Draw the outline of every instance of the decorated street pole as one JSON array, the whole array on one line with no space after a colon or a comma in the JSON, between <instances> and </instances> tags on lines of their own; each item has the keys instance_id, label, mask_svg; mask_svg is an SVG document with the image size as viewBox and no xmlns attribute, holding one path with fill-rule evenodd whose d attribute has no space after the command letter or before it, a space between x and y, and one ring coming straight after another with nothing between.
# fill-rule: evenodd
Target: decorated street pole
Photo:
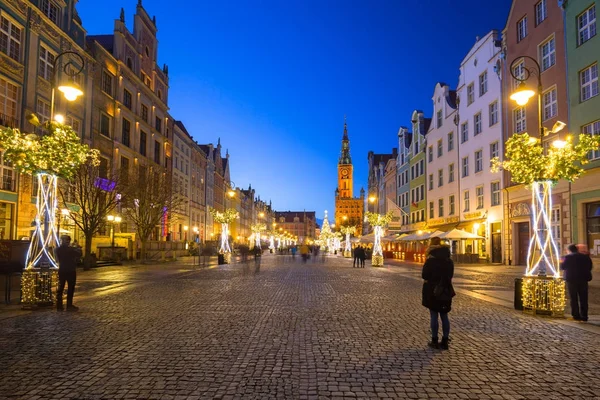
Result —
<instances>
[{"instance_id":1,"label":"decorated street pole","mask_svg":"<svg viewBox=\"0 0 600 400\"><path fill-rule=\"evenodd\" d=\"M275 235L274 231L270 231L269 234L269 247L268 247L272 254L274 252L275 248Z\"/></svg>"},{"instance_id":2,"label":"decorated street pole","mask_svg":"<svg viewBox=\"0 0 600 400\"><path fill-rule=\"evenodd\" d=\"M259 249L261 249L261 232L265 230L267 226L263 223L256 223L251 226L251 229L253 233L255 242L255 246Z\"/></svg>"},{"instance_id":3,"label":"decorated street pole","mask_svg":"<svg viewBox=\"0 0 600 400\"><path fill-rule=\"evenodd\" d=\"M390 211L384 215L378 214L379 213L367 212L365 214L365 221L369 223L373 227L374 231L374 242L372 256L372 266L383 266L384 257L383 256L383 250L381 244L381 239L383 236L383 228L391 221L394 213Z\"/></svg>"},{"instance_id":4,"label":"decorated street pole","mask_svg":"<svg viewBox=\"0 0 600 400\"><path fill-rule=\"evenodd\" d=\"M584 172L582 165L587 164L589 152L600 148L600 137L580 133L577 143L573 145L571 136L567 136L565 141L557 140L547 150L547 155L540 140L525 133L512 135L505 143L506 149L505 157L502 162L497 158L492 159L492 171L497 171L501 168L511 173L512 182L528 185L531 189L532 197L532 219L533 235L529 244L526 269L522 289L522 301L524 309L539 313L562 316L565 308L565 281L560 277L559 262L559 250L551 228L552 188L560 178L573 182Z\"/></svg>"},{"instance_id":5,"label":"decorated street pole","mask_svg":"<svg viewBox=\"0 0 600 400\"><path fill-rule=\"evenodd\" d=\"M223 255L225 263L230 263L231 259L231 248L229 242L229 223L240 217L239 214L235 209L229 208L224 211L226 212L221 212L211 207L209 210L214 219L217 223L221 223L221 231L219 253Z\"/></svg>"},{"instance_id":6,"label":"decorated street pole","mask_svg":"<svg viewBox=\"0 0 600 400\"><path fill-rule=\"evenodd\" d=\"M53 251L59 245L59 234L56 224L56 211L58 207L57 186L59 178L70 179L82 164L89 160L94 166L99 164L98 150L90 150L87 145L81 143L80 139L70 126L55 122L49 121L43 124L45 131L44 135L26 134L16 129L5 127L0 129L0 145L4 151L4 159L11 162L19 172L36 176L38 191L36 203L36 215L34 221L34 230L25 261L25 270L22 275L22 305L27 306L42 304L51 304L55 301L53 293L56 283L58 264Z\"/></svg>"},{"instance_id":7,"label":"decorated street pole","mask_svg":"<svg viewBox=\"0 0 600 400\"><path fill-rule=\"evenodd\" d=\"M356 226L342 226L340 229L341 233L345 235L345 245L343 253L344 258L351 258L352 256L352 250L351 243L350 239L351 235L355 234L356 230Z\"/></svg>"}]
</instances>

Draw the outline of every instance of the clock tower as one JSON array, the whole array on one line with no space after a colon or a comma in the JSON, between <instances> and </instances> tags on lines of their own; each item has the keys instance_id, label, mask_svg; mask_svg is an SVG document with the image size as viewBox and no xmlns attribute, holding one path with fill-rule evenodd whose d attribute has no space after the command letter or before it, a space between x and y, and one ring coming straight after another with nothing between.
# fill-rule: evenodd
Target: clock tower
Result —
<instances>
[{"instance_id":1,"label":"clock tower","mask_svg":"<svg viewBox=\"0 0 600 400\"><path fill-rule=\"evenodd\" d=\"M344 121L344 126L341 151L338 163L338 178L337 187L335 191L335 211L334 218L337 226L355 226L358 233L362 232L362 225L364 205L364 190L361 190L361 195L358 199L353 197L353 167L350 154L350 150L347 125Z\"/></svg>"},{"instance_id":2,"label":"clock tower","mask_svg":"<svg viewBox=\"0 0 600 400\"><path fill-rule=\"evenodd\" d=\"M344 127L341 152L338 164L338 189L340 198L353 198L353 166L351 160L349 142L346 121Z\"/></svg>"}]
</instances>

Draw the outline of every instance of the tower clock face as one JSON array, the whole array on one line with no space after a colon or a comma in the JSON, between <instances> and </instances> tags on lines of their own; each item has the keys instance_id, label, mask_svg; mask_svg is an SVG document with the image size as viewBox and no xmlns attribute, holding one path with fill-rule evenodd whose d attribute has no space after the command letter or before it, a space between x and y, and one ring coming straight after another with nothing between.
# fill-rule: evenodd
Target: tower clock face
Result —
<instances>
[{"instance_id":1,"label":"tower clock face","mask_svg":"<svg viewBox=\"0 0 600 400\"><path fill-rule=\"evenodd\" d=\"M346 169L341 169L341 173L343 177L347 177L348 173L348 170Z\"/></svg>"}]
</instances>

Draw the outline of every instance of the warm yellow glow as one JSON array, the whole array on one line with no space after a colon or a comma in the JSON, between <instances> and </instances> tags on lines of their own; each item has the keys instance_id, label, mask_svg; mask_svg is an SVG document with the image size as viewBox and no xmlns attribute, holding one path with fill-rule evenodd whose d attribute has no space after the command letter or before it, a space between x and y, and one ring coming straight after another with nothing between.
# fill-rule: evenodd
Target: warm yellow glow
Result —
<instances>
[{"instance_id":1,"label":"warm yellow glow","mask_svg":"<svg viewBox=\"0 0 600 400\"><path fill-rule=\"evenodd\" d=\"M69 214L69 210L67 209L63 209L62 208L61 213L64 216L68 216Z\"/></svg>"},{"instance_id":2,"label":"warm yellow glow","mask_svg":"<svg viewBox=\"0 0 600 400\"><path fill-rule=\"evenodd\" d=\"M117 217L114 217L114 222L116 223L120 223L122 220L123 219L119 216L115 216Z\"/></svg>"},{"instance_id":3,"label":"warm yellow glow","mask_svg":"<svg viewBox=\"0 0 600 400\"><path fill-rule=\"evenodd\" d=\"M59 123L63 124L65 121L65 120L64 116L60 114L56 114L54 117L54 120Z\"/></svg>"},{"instance_id":4,"label":"warm yellow glow","mask_svg":"<svg viewBox=\"0 0 600 400\"><path fill-rule=\"evenodd\" d=\"M59 91L63 92L64 96L68 101L72 101L76 100L79 96L83 95L83 91L75 86L73 85L62 85L58 87Z\"/></svg>"},{"instance_id":5,"label":"warm yellow glow","mask_svg":"<svg viewBox=\"0 0 600 400\"><path fill-rule=\"evenodd\" d=\"M419 235L423 234L423 231L422 230L418 230L417 234Z\"/></svg>"},{"instance_id":6,"label":"warm yellow glow","mask_svg":"<svg viewBox=\"0 0 600 400\"><path fill-rule=\"evenodd\" d=\"M567 142L563 140L558 140L560 139L556 140L552 143L553 147L557 148L558 149L562 149L566 146Z\"/></svg>"},{"instance_id":7,"label":"warm yellow glow","mask_svg":"<svg viewBox=\"0 0 600 400\"><path fill-rule=\"evenodd\" d=\"M478 231L480 227L480 224L478 223L474 223L474 224L473 226L475 231Z\"/></svg>"},{"instance_id":8,"label":"warm yellow glow","mask_svg":"<svg viewBox=\"0 0 600 400\"><path fill-rule=\"evenodd\" d=\"M235 193L234 191L230 189L228 192L228 194L230 197L234 197Z\"/></svg>"},{"instance_id":9,"label":"warm yellow glow","mask_svg":"<svg viewBox=\"0 0 600 400\"><path fill-rule=\"evenodd\" d=\"M111 215L109 215L105 218L107 218L107 220L111 222L115 220L115 216Z\"/></svg>"},{"instance_id":10,"label":"warm yellow glow","mask_svg":"<svg viewBox=\"0 0 600 400\"><path fill-rule=\"evenodd\" d=\"M537 143L538 139L537 141L537 138L533 137L530 137L529 140L529 144L532 145L536 143Z\"/></svg>"},{"instance_id":11,"label":"warm yellow glow","mask_svg":"<svg viewBox=\"0 0 600 400\"><path fill-rule=\"evenodd\" d=\"M348 217L344 215L343 217L342 217L344 221L346 221Z\"/></svg>"},{"instance_id":12,"label":"warm yellow glow","mask_svg":"<svg viewBox=\"0 0 600 400\"><path fill-rule=\"evenodd\" d=\"M188 231L189 227L186 225L184 226L183 227L184 231Z\"/></svg>"},{"instance_id":13,"label":"warm yellow glow","mask_svg":"<svg viewBox=\"0 0 600 400\"><path fill-rule=\"evenodd\" d=\"M195 233L199 233L199 228L195 226L194 228L193 226L193 230Z\"/></svg>"},{"instance_id":14,"label":"warm yellow glow","mask_svg":"<svg viewBox=\"0 0 600 400\"><path fill-rule=\"evenodd\" d=\"M518 86L517 90L509 98L514 101L521 106L526 105L530 98L534 96L535 92L527 87L525 83L521 82Z\"/></svg>"},{"instance_id":15,"label":"warm yellow glow","mask_svg":"<svg viewBox=\"0 0 600 400\"><path fill-rule=\"evenodd\" d=\"M376 199L376 196L372 195L368 197L368 199L370 203L374 203Z\"/></svg>"},{"instance_id":16,"label":"warm yellow glow","mask_svg":"<svg viewBox=\"0 0 600 400\"><path fill-rule=\"evenodd\" d=\"M260 218L264 218L265 215L264 212L260 212L259 215Z\"/></svg>"}]
</instances>

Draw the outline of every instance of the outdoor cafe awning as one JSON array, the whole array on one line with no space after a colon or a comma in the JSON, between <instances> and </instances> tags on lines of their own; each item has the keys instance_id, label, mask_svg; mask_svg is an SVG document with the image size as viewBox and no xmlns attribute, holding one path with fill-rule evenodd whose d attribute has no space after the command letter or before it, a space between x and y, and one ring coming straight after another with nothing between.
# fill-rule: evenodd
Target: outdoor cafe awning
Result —
<instances>
[{"instance_id":1,"label":"outdoor cafe awning","mask_svg":"<svg viewBox=\"0 0 600 400\"><path fill-rule=\"evenodd\" d=\"M443 233L438 236L442 239L453 240L468 240L485 239L484 237L465 231L457 229L453 229L453 230Z\"/></svg>"},{"instance_id":2,"label":"outdoor cafe awning","mask_svg":"<svg viewBox=\"0 0 600 400\"><path fill-rule=\"evenodd\" d=\"M435 232L427 232L419 234L420 233L414 233L403 237L398 240L402 241L418 241L427 240L431 238L432 237L439 236L445 232L437 231L433 231Z\"/></svg>"}]
</instances>

